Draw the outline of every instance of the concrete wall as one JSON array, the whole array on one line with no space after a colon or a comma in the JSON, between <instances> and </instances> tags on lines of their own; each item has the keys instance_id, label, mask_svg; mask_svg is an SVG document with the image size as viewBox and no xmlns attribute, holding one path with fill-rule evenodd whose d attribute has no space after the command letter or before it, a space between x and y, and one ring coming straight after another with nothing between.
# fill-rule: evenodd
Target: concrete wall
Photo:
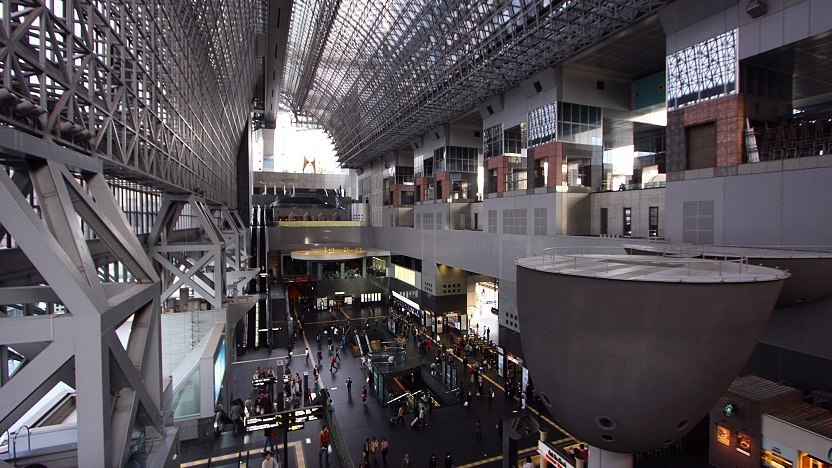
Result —
<instances>
[{"instance_id":1,"label":"concrete wall","mask_svg":"<svg viewBox=\"0 0 832 468\"><path fill-rule=\"evenodd\" d=\"M547 103L554 102L557 98L557 89L555 85L554 70L548 69L526 80L519 86L512 88L501 95L501 107L490 100L480 106L480 111L483 118L483 129L502 123L504 130L528 122L528 112ZM541 84L543 90L539 93L528 90L538 80ZM489 104L496 113L490 115L482 110Z\"/></svg>"},{"instance_id":2,"label":"concrete wall","mask_svg":"<svg viewBox=\"0 0 832 468\"><path fill-rule=\"evenodd\" d=\"M206 311L191 311L161 314L162 351L162 368L163 376L169 376L186 355L191 352L215 325L226 322L226 310L210 310Z\"/></svg>"},{"instance_id":3,"label":"concrete wall","mask_svg":"<svg viewBox=\"0 0 832 468\"><path fill-rule=\"evenodd\" d=\"M738 165L736 176L731 176L669 182L666 189L667 235L671 241L682 242L683 207L684 201L714 201L714 243L725 245L767 245L771 246L828 245L832 236L832 206L829 202L832 197L832 160L826 156Z\"/></svg>"},{"instance_id":4,"label":"concrete wall","mask_svg":"<svg viewBox=\"0 0 832 468\"><path fill-rule=\"evenodd\" d=\"M288 194L292 189L292 183L297 190L301 188L308 189L321 189L334 190L342 187L347 197L353 197L356 193L353 186L354 172L352 170L347 174L324 174L302 173L258 172L253 172L253 188L261 188L265 185L270 192L277 186L277 194L283 194L284 183Z\"/></svg>"},{"instance_id":5,"label":"concrete wall","mask_svg":"<svg viewBox=\"0 0 832 468\"><path fill-rule=\"evenodd\" d=\"M649 219L649 207L656 205L659 209L659 237L663 236L666 230L665 188L659 188L654 189L636 190L609 192L591 193L591 235L601 235L601 208L608 208L608 235L623 235L623 209L629 206L632 210L632 237L648 237Z\"/></svg>"},{"instance_id":6,"label":"concrete wall","mask_svg":"<svg viewBox=\"0 0 832 468\"><path fill-rule=\"evenodd\" d=\"M746 2L724 1L703 2L699 0L684 0L671 3L660 12L662 23L668 35L666 41L668 54L681 50L704 40L738 27L738 50L740 60L828 31L832 28L832 3L827 0L767 0L768 11L766 15L756 19L751 18L745 11Z\"/></svg>"},{"instance_id":7,"label":"concrete wall","mask_svg":"<svg viewBox=\"0 0 832 468\"><path fill-rule=\"evenodd\" d=\"M563 83L562 92L558 95L558 100L571 103L575 103L611 109L627 110L631 109L631 81L617 80L605 77L601 79L597 72L591 72L565 67L563 71ZM598 81L604 81L604 90L598 89Z\"/></svg>"},{"instance_id":8,"label":"concrete wall","mask_svg":"<svg viewBox=\"0 0 832 468\"><path fill-rule=\"evenodd\" d=\"M451 125L450 128L448 142L449 146L476 148L480 148L480 153L482 146L482 127L463 126L457 125ZM475 132L479 133L480 136L476 136Z\"/></svg>"}]
</instances>

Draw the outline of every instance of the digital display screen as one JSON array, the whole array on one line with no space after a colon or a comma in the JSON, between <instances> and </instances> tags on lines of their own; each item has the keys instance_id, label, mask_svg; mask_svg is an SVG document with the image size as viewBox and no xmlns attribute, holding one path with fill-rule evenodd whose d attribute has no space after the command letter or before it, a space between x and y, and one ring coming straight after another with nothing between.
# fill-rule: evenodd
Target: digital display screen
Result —
<instances>
[{"instance_id":1,"label":"digital display screen","mask_svg":"<svg viewBox=\"0 0 832 468\"><path fill-rule=\"evenodd\" d=\"M217 353L214 359L214 402L216 403L219 398L219 394L221 389L226 368L226 349L225 338L223 337L220 342Z\"/></svg>"}]
</instances>

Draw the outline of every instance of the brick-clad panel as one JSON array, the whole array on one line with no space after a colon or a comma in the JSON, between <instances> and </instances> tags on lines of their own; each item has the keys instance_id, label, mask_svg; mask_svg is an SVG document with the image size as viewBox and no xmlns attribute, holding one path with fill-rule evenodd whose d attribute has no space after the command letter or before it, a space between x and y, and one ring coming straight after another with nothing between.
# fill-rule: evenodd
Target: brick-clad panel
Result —
<instances>
[{"instance_id":1,"label":"brick-clad panel","mask_svg":"<svg viewBox=\"0 0 832 468\"><path fill-rule=\"evenodd\" d=\"M716 151L715 160L716 167L727 167L742 163L744 118L745 114L745 100L743 95L734 95L701 103L681 109L669 112L666 132L667 170L669 180L681 180L680 173L687 169L685 133L686 127L694 126L711 122L715 123L716 137Z\"/></svg>"},{"instance_id":2,"label":"brick-clad panel","mask_svg":"<svg viewBox=\"0 0 832 468\"><path fill-rule=\"evenodd\" d=\"M442 199L446 199L450 198L450 184L451 186L450 177L450 172L446 171L442 171L437 173L434 175L436 182L442 182L442 193L436 195Z\"/></svg>"},{"instance_id":3,"label":"brick-clad panel","mask_svg":"<svg viewBox=\"0 0 832 468\"><path fill-rule=\"evenodd\" d=\"M686 109L682 109L673 111L667 113L666 142L666 169L669 179L673 177L676 173L681 174L686 168L686 156L685 135L684 122Z\"/></svg>"}]
</instances>

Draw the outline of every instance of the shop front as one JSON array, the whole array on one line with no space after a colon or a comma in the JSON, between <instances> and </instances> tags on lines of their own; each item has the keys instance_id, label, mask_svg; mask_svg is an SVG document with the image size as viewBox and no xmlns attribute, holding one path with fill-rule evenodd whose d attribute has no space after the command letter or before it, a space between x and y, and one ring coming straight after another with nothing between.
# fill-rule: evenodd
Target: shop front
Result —
<instances>
[{"instance_id":1,"label":"shop front","mask_svg":"<svg viewBox=\"0 0 832 468\"><path fill-rule=\"evenodd\" d=\"M497 282L477 282L475 285L475 303L474 307L468 310L468 321L470 328L469 332L482 336L486 336L486 331L490 329L492 336L496 337L497 332L499 325L499 316L493 312L498 310L498 304L499 286Z\"/></svg>"},{"instance_id":2,"label":"shop front","mask_svg":"<svg viewBox=\"0 0 832 468\"><path fill-rule=\"evenodd\" d=\"M822 408L803 402L774 409L762 416L763 445L762 449L762 465L777 468L832 468L832 413Z\"/></svg>"},{"instance_id":3,"label":"shop front","mask_svg":"<svg viewBox=\"0 0 832 468\"><path fill-rule=\"evenodd\" d=\"M522 379L523 389L525 387L528 381L528 372L523 366L523 360L517 356L505 350L501 347L497 345L497 366L498 376L505 378L503 379L515 381L518 377Z\"/></svg>"}]
</instances>

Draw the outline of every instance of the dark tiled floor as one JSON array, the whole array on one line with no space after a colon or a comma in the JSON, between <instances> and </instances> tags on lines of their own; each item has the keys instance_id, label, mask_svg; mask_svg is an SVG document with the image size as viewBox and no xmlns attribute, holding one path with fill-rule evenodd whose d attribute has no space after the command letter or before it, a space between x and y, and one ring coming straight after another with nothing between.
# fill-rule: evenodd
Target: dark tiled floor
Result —
<instances>
[{"instance_id":1,"label":"dark tiled floor","mask_svg":"<svg viewBox=\"0 0 832 468\"><path fill-rule=\"evenodd\" d=\"M334 373L329 372L326 343L323 339L325 365L319 383L326 386L335 405L335 413L350 456L356 467L362 459L362 446L365 438L387 438L391 447L387 460L389 466L399 466L405 452L410 452L414 466L426 466L430 453L435 453L441 464L446 452L451 452L456 465L465 465L501 455L501 444L495 427L500 418L519 414L520 410L515 402L507 401L498 387L496 399L489 401L488 397L475 397L471 409L458 405L435 408L427 419L428 425L420 429L412 429L409 425L413 415L406 415L406 425L389 425L390 413L371 395L366 405L362 405L360 397L363 374L358 360L349 352L343 352L340 368ZM222 454L250 450L257 454L252 460L260 461L263 444L262 432L235 437L229 433L207 442L183 442L182 457L184 461L201 459ZM255 367L269 365L287 354L284 348L273 350L270 356L265 350L248 353L231 366L231 385L234 397L244 398L252 391L250 379ZM306 467L319 467L317 438L322 422L307 423L305 430L289 433L289 443L297 441L302 445ZM303 316L305 337L313 354L317 352L316 336L331 319L329 313L307 313ZM688 468L703 466L701 455L672 455L638 465L651 468L676 466ZM290 365L293 373L307 371L312 375L312 364L307 364L303 357L304 342L300 339L295 348L297 354ZM564 434L539 417L534 409L522 410L534 415L539 422L550 430L550 441L565 438ZM368 318L381 313L380 309L372 310L363 309L347 312L351 319ZM482 422L483 440L475 441L475 425L478 419ZM345 381L348 376L353 379L352 395L347 395ZM408 355L416 354L413 339L408 339ZM501 466L499 459L481 463L481 466ZM336 455L330 457L330 467L341 466ZM501 383L495 374L489 371L485 374L494 382ZM537 445L529 441L522 449ZM291 455L289 466L297 466ZM435 348L426 359L431 360L435 352ZM492 386L490 382L485 385L486 390Z\"/></svg>"}]
</instances>

